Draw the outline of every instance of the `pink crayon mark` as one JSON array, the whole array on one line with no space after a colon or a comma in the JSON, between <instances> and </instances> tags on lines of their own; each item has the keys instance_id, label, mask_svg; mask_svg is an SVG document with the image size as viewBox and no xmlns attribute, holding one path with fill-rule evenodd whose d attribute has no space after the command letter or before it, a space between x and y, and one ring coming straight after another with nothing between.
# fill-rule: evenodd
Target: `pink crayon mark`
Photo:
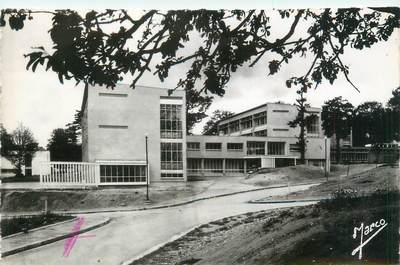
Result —
<instances>
[{"instance_id":1,"label":"pink crayon mark","mask_svg":"<svg viewBox=\"0 0 400 265\"><path fill-rule=\"evenodd\" d=\"M78 238L84 238L93 237L96 235L84 235L80 236L76 234L76 235L70 237L66 239L64 246L64 251L63 255L64 257L68 257L70 253ZM84 222L84 218L83 217L79 217L76 221L72 230L72 233L78 233L80 230Z\"/></svg>"}]
</instances>

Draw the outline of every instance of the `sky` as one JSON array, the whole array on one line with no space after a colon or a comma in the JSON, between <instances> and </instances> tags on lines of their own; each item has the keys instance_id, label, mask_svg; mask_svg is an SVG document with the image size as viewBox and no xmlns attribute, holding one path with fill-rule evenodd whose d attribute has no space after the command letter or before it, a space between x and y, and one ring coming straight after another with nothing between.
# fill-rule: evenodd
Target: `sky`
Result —
<instances>
[{"instance_id":1,"label":"sky","mask_svg":"<svg viewBox=\"0 0 400 265\"><path fill-rule=\"evenodd\" d=\"M46 146L48 140L53 129L62 127L73 120L74 114L81 106L83 91L83 85L75 86L74 82L70 81L60 84L56 74L52 72L46 72L39 66L35 73L26 70L27 59L23 55L31 51L31 47L40 46L50 49L51 43L47 30L51 27L49 16L38 17L26 24L23 30L18 32L12 31L8 27L3 28L0 41L0 51L1 69L0 73L1 89L1 120L8 131L12 131L21 123L30 128L41 146ZM359 94L341 75L333 85L324 83L315 90L309 91L307 98L312 106L319 107L327 100L337 96L342 96L350 101L354 105L373 100L385 103L391 95L391 91L400 85L399 65L400 59L400 34L398 30L387 42L380 43L369 49L360 51L348 50L343 57L343 62L350 67L350 79L361 89ZM310 60L295 60L290 64L284 66L278 74L271 76L267 76L268 58L261 63L252 68L244 68L233 74L231 81L227 84L225 96L221 98L216 96L214 102L208 112L210 114L217 109L229 110L234 112L238 112L266 102L282 101L288 103L294 103L296 96L295 89L290 89L285 86L285 80L297 74L303 74ZM166 87L170 88L175 86L178 79L186 70L184 65L178 67L163 84L151 74L144 75L139 84L144 85ZM195 128L194 133L200 133L205 120ZM276 25L277 33L285 29L285 25Z\"/></svg>"}]
</instances>

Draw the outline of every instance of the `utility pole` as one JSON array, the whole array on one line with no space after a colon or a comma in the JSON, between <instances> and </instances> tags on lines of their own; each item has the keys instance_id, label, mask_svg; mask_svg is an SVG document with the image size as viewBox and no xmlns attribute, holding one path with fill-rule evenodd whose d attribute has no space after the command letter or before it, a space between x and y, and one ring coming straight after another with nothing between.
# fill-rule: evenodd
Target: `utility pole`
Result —
<instances>
[{"instance_id":1,"label":"utility pole","mask_svg":"<svg viewBox=\"0 0 400 265\"><path fill-rule=\"evenodd\" d=\"M149 173L148 152L148 137L146 133L145 138L145 145L146 161L146 201L149 202Z\"/></svg>"},{"instance_id":2,"label":"utility pole","mask_svg":"<svg viewBox=\"0 0 400 265\"><path fill-rule=\"evenodd\" d=\"M328 161L327 152L327 137L324 138L325 146L325 163L324 172L327 183L328 182L328 178L327 165Z\"/></svg>"}]
</instances>

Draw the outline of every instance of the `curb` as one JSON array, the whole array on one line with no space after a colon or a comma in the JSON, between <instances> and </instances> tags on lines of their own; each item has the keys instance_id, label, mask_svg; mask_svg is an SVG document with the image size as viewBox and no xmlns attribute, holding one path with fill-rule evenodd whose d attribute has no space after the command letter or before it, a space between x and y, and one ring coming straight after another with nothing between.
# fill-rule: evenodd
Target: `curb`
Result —
<instances>
[{"instance_id":1,"label":"curb","mask_svg":"<svg viewBox=\"0 0 400 265\"><path fill-rule=\"evenodd\" d=\"M186 235L200 227L204 225L205 224L199 224L179 234L173 236L169 239L147 250L140 254L139 254L132 258L126 261L120 263L119 265L129 265L138 260L160 249L170 243L173 242Z\"/></svg>"},{"instance_id":2,"label":"curb","mask_svg":"<svg viewBox=\"0 0 400 265\"><path fill-rule=\"evenodd\" d=\"M105 210L78 211L53 211L54 213L65 214L84 214L101 213L124 212L129 212L149 210L168 208L176 207L190 204L196 202L211 199L223 197L245 193L258 191L271 189L289 187L286 185L278 185L276 186L271 186L253 189L234 192L210 196L211 197L203 197L191 200L181 202L172 204L155 206L144 207L129 209L117 209L113 210L109 209ZM315 182L313 183L302 183L294 185L289 186L292 187L315 184L316 185L323 183L321 182Z\"/></svg>"},{"instance_id":3,"label":"curb","mask_svg":"<svg viewBox=\"0 0 400 265\"><path fill-rule=\"evenodd\" d=\"M251 201L248 201L248 203L257 204L270 204L283 203L287 203L304 202L320 202L318 201L329 199L327 198L318 198L314 199L291 199L275 200L271 200L259 201L255 200Z\"/></svg>"},{"instance_id":4,"label":"curb","mask_svg":"<svg viewBox=\"0 0 400 265\"><path fill-rule=\"evenodd\" d=\"M52 243L71 237L90 231L103 226L111 222L111 218L106 218L106 219L99 223L88 227L84 229L55 237L41 241L36 242L20 247L1 253L1 257L3 258L7 256L13 255L17 253L21 252L35 248Z\"/></svg>"},{"instance_id":5,"label":"curb","mask_svg":"<svg viewBox=\"0 0 400 265\"><path fill-rule=\"evenodd\" d=\"M52 213L61 214L85 214L102 213L125 212L133 212L138 211L151 210L167 208L176 207L185 205L200 201L228 196L240 194L245 193L258 191L271 189L288 187L288 185L277 185L275 186L271 186L253 189L234 192L216 195L208 197L203 197L191 200L165 205L152 206L135 208L127 209L116 209L94 210L70 211L52 211ZM324 182L307 182L305 183L300 183L293 185L289 185L289 187L293 187L307 185L318 185Z\"/></svg>"}]
</instances>

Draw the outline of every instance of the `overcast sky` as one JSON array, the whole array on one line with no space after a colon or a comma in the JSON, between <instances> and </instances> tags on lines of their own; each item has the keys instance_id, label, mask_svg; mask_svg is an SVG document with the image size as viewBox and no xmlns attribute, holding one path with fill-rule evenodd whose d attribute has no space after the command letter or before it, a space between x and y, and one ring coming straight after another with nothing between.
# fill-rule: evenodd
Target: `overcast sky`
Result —
<instances>
[{"instance_id":1,"label":"overcast sky","mask_svg":"<svg viewBox=\"0 0 400 265\"><path fill-rule=\"evenodd\" d=\"M2 66L0 79L2 87L1 102L1 115L2 121L7 130L12 131L20 123L30 127L41 146L45 146L53 129L60 127L73 120L75 110L79 109L82 102L83 86L75 86L74 82L67 82L60 84L56 74L52 72L46 72L39 66L35 73L26 70L27 59L22 55L29 52L31 47L40 46L51 48L51 43L47 31L51 24L48 16L37 17L28 23L20 32L11 31L9 27L3 28L1 39L0 55ZM312 106L319 107L328 99L341 95L355 105L368 101L374 100L385 103L391 95L391 91L400 85L399 75L400 49L399 32L397 31L387 42L376 44L373 48L361 51L347 50L343 60L350 68L350 78L360 88L361 94L351 87L341 75L332 86L324 83L315 91L310 91L307 97ZM290 64L283 67L279 73L273 76L267 76L267 59L252 69L244 68L234 74L226 89L226 95L222 98L216 98L209 111L220 109L238 112L266 102L282 101L293 104L296 97L295 89L288 89L285 85L285 80L297 74L303 74L307 66L308 60L303 61L295 60ZM180 74L186 71L182 65L163 83L149 74L140 80L140 84L153 86L174 87ZM276 24L276 30L284 29L285 25ZM196 127L195 132L200 133L202 124Z\"/></svg>"}]
</instances>

